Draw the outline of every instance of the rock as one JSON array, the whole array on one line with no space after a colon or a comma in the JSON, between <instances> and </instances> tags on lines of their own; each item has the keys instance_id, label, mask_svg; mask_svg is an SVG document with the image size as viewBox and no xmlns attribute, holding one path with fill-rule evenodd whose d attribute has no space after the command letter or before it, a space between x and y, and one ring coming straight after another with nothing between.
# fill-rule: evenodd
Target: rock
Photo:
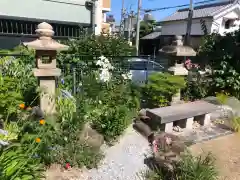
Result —
<instances>
[{"instance_id":1,"label":"rock","mask_svg":"<svg viewBox=\"0 0 240 180\"><path fill-rule=\"evenodd\" d=\"M183 152L184 152L185 148L186 147L184 142L180 141L173 141L171 146L171 150L175 153L180 154Z\"/></svg>"},{"instance_id":2,"label":"rock","mask_svg":"<svg viewBox=\"0 0 240 180\"><path fill-rule=\"evenodd\" d=\"M146 116L146 109L142 109L140 110L138 115L141 116Z\"/></svg>"},{"instance_id":3,"label":"rock","mask_svg":"<svg viewBox=\"0 0 240 180\"><path fill-rule=\"evenodd\" d=\"M174 126L173 129L173 131L178 132L183 132L182 128L178 126Z\"/></svg>"},{"instance_id":4,"label":"rock","mask_svg":"<svg viewBox=\"0 0 240 180\"><path fill-rule=\"evenodd\" d=\"M232 119L234 116L234 112L232 108L228 106L224 105L218 106L219 108L220 109L216 111L212 113L211 114L211 120L221 120Z\"/></svg>"},{"instance_id":5,"label":"rock","mask_svg":"<svg viewBox=\"0 0 240 180\"><path fill-rule=\"evenodd\" d=\"M92 147L100 148L101 146L104 142L104 137L95 130L91 128L90 124L88 123L87 122L84 126L84 127L80 136L80 141L83 142Z\"/></svg>"},{"instance_id":6,"label":"rock","mask_svg":"<svg viewBox=\"0 0 240 180\"><path fill-rule=\"evenodd\" d=\"M233 115L236 116L240 116L240 102L237 98L233 97L228 97L230 98L227 98L226 102L223 104L231 108L233 112Z\"/></svg>"},{"instance_id":7,"label":"rock","mask_svg":"<svg viewBox=\"0 0 240 180\"><path fill-rule=\"evenodd\" d=\"M221 105L221 104L217 98L213 96L210 96L203 99L203 100L209 103L216 105Z\"/></svg>"},{"instance_id":8,"label":"rock","mask_svg":"<svg viewBox=\"0 0 240 180\"><path fill-rule=\"evenodd\" d=\"M139 120L135 120L135 123L133 124L133 128L136 130L145 137L148 138L148 139L150 142L154 139L153 138L154 133L151 131L150 127L141 121Z\"/></svg>"},{"instance_id":9,"label":"rock","mask_svg":"<svg viewBox=\"0 0 240 180\"><path fill-rule=\"evenodd\" d=\"M194 121L193 125L193 129L196 129L200 127L201 125L196 121Z\"/></svg>"}]
</instances>

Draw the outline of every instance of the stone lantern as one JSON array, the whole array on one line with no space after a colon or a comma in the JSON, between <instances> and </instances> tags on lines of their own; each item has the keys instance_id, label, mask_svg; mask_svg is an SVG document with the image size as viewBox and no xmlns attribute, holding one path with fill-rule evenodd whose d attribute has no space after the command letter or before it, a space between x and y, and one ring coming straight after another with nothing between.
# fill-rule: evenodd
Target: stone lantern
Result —
<instances>
[{"instance_id":1,"label":"stone lantern","mask_svg":"<svg viewBox=\"0 0 240 180\"><path fill-rule=\"evenodd\" d=\"M61 70L57 68L56 63L56 59L57 51L67 50L68 46L60 44L53 39L52 38L54 34L54 33L53 29L51 25L45 22L38 24L36 31L35 31L39 38L31 42L28 42L22 43L26 46L35 50L36 50L36 68L33 69L34 74L38 79L39 85L41 90L40 103L40 107L43 112L47 114L54 114L55 112L55 107L56 85L56 78L60 76L61 74Z\"/></svg>"},{"instance_id":2,"label":"stone lantern","mask_svg":"<svg viewBox=\"0 0 240 180\"><path fill-rule=\"evenodd\" d=\"M188 46L184 46L182 40L182 36L175 36L175 39L172 44L173 45L165 46L161 49L158 51L162 52L167 55L168 59L168 63L169 67L168 70L171 74L176 75L180 75L184 76L188 75L188 71L184 66L184 58L196 56L196 53L193 48ZM172 97L172 104L174 104L180 102L180 89L177 94Z\"/></svg>"},{"instance_id":3,"label":"stone lantern","mask_svg":"<svg viewBox=\"0 0 240 180\"><path fill-rule=\"evenodd\" d=\"M196 53L193 48L188 46L184 46L182 40L182 36L175 36L175 38L172 44L173 45L165 46L161 49L158 51L162 52L168 56L169 61L168 65L170 66L168 70L168 71L174 75L186 75L188 74L188 70L184 67L183 62L184 64L184 58L187 57L191 57L196 56Z\"/></svg>"}]
</instances>

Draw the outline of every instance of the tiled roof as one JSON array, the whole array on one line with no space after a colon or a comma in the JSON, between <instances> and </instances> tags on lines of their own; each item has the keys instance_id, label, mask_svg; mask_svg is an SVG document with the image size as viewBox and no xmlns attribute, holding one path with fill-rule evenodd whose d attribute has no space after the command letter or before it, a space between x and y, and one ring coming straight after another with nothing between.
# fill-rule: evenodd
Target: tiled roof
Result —
<instances>
[{"instance_id":1,"label":"tiled roof","mask_svg":"<svg viewBox=\"0 0 240 180\"><path fill-rule=\"evenodd\" d=\"M161 32L153 32L149 34L141 38L142 39L146 39L144 40L150 39L154 39L158 38L161 34Z\"/></svg>"},{"instance_id":2,"label":"tiled roof","mask_svg":"<svg viewBox=\"0 0 240 180\"><path fill-rule=\"evenodd\" d=\"M231 0L227 0L219 3L205 4L206 5L196 6L194 9L193 14L193 18L211 17L214 15L212 14L228 6L230 6L236 1ZM176 12L169 16L161 20L160 23L162 22L173 21L179 20L183 20L188 18L188 8L184 8L186 9L181 9L176 11Z\"/></svg>"}]
</instances>

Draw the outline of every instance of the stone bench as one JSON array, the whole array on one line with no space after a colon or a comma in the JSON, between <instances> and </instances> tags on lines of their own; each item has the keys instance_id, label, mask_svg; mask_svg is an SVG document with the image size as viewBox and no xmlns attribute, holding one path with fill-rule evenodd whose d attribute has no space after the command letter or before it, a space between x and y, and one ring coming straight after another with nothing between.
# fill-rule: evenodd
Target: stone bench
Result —
<instances>
[{"instance_id":1,"label":"stone bench","mask_svg":"<svg viewBox=\"0 0 240 180\"><path fill-rule=\"evenodd\" d=\"M185 103L181 104L177 104L170 106L159 108L151 109L147 109L146 114L151 120L154 124L156 126L163 127L165 132L169 132L171 133L173 129L173 126L176 125L182 128L185 128L192 129L193 124L194 120L198 122L201 125L209 125L210 123L210 113L215 111L219 108L218 107L210 103L203 101L197 101L193 102Z\"/></svg>"}]
</instances>

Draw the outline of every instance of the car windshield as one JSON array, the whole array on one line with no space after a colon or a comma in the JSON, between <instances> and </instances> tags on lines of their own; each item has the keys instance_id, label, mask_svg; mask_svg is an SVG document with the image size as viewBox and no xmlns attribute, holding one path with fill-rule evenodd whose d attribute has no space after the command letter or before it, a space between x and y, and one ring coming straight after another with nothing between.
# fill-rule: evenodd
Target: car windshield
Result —
<instances>
[{"instance_id":1,"label":"car windshield","mask_svg":"<svg viewBox=\"0 0 240 180\"><path fill-rule=\"evenodd\" d=\"M147 62L146 64L146 61L131 61L130 64L130 70L146 70L147 67L146 66Z\"/></svg>"},{"instance_id":2,"label":"car windshield","mask_svg":"<svg viewBox=\"0 0 240 180\"><path fill-rule=\"evenodd\" d=\"M159 64L153 61L150 61L144 60L142 61L132 61L128 62L130 63L130 70L144 70L155 71L159 71L163 69L163 67Z\"/></svg>"}]
</instances>

